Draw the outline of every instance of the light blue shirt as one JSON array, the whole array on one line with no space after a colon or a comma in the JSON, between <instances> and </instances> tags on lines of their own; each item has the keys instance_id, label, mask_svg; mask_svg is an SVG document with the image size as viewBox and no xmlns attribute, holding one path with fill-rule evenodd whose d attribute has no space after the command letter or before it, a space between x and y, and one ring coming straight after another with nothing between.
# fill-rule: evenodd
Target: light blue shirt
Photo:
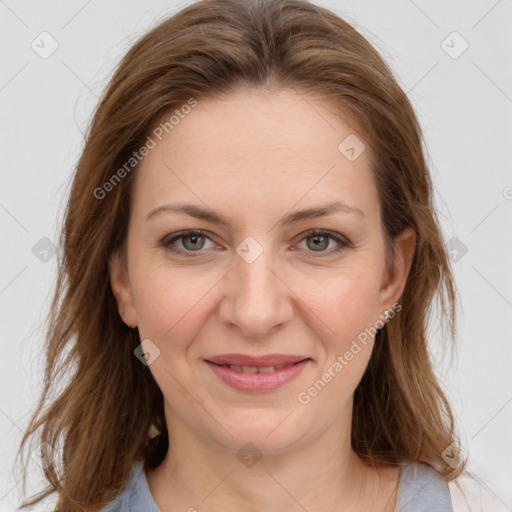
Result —
<instances>
[{"instance_id":1,"label":"light blue shirt","mask_svg":"<svg viewBox=\"0 0 512 512\"><path fill-rule=\"evenodd\" d=\"M453 512L448 485L437 472L425 464L415 464L405 465L402 469L399 482L397 500L394 512ZM153 498L144 471L143 462L138 461L134 463L127 487L115 499L102 509L102 512L161 512Z\"/></svg>"}]
</instances>

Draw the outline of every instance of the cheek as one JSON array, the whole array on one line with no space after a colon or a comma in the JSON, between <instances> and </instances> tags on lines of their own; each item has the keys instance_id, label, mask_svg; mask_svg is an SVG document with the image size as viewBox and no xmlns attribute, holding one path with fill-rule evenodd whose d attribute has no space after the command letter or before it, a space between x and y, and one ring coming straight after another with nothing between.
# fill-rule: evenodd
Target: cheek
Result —
<instances>
[{"instance_id":1,"label":"cheek","mask_svg":"<svg viewBox=\"0 0 512 512\"><path fill-rule=\"evenodd\" d=\"M181 267L163 262L161 256L134 251L130 270L141 339L148 338L163 346L172 340L173 350L186 345L196 336L219 305L216 298L216 289L222 276L210 268L197 266L192 270L190 266ZM378 315L378 296L379 268L368 254L364 253L345 266L314 275L289 275L291 288L296 290L297 298L292 294L288 300L296 302L299 319L309 324L329 351L344 349L354 337L372 325Z\"/></svg>"},{"instance_id":2,"label":"cheek","mask_svg":"<svg viewBox=\"0 0 512 512\"><path fill-rule=\"evenodd\" d=\"M141 261L137 264L134 259L133 286L141 339L148 338L163 343L172 339L173 347L180 346L180 340L191 339L200 328L203 321L199 320L205 315L205 308L208 304L208 297L215 285L216 279L212 275L198 271L193 273L188 269L182 269L163 264L161 262Z\"/></svg>"},{"instance_id":3,"label":"cheek","mask_svg":"<svg viewBox=\"0 0 512 512\"><path fill-rule=\"evenodd\" d=\"M321 348L317 378L308 390L303 390L311 397L319 396L315 403L319 408L328 403L334 414L345 407L365 372L373 350L375 332L372 328L378 315L378 290L375 277L371 273L361 274L354 273L332 281L330 287L316 290L316 295L310 294L309 303L321 321L327 328L322 328Z\"/></svg>"},{"instance_id":4,"label":"cheek","mask_svg":"<svg viewBox=\"0 0 512 512\"><path fill-rule=\"evenodd\" d=\"M373 324L378 313L378 305L379 293L377 275L369 268L366 272L351 272L330 279L310 290L304 301L329 328L331 338L339 343L348 337L352 337Z\"/></svg>"}]
</instances>

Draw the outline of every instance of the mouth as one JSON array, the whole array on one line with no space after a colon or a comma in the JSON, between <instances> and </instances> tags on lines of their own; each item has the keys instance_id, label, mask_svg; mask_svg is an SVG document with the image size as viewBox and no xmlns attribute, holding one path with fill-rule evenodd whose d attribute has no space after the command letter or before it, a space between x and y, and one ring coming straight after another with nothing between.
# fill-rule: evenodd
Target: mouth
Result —
<instances>
[{"instance_id":1,"label":"mouth","mask_svg":"<svg viewBox=\"0 0 512 512\"><path fill-rule=\"evenodd\" d=\"M267 354L256 356L237 353L230 353L209 357L207 361L220 365L227 365L244 367L253 367L260 368L282 366L297 363L309 358L301 355L283 354Z\"/></svg>"},{"instance_id":2,"label":"mouth","mask_svg":"<svg viewBox=\"0 0 512 512\"><path fill-rule=\"evenodd\" d=\"M221 366L227 368L234 371L246 373L268 373L285 368L290 367L298 363L281 364L270 366L264 366L260 367L256 366L249 366L229 364L218 364L212 362L212 364L216 364L217 366Z\"/></svg>"},{"instance_id":3,"label":"mouth","mask_svg":"<svg viewBox=\"0 0 512 512\"><path fill-rule=\"evenodd\" d=\"M254 358L250 359L252 364L236 364L228 362L222 362L230 358L235 360L235 356L226 356L224 357L215 358L215 361L209 360L205 360L206 363L221 382L239 391L250 392L252 393L274 391L297 378L313 359L293 356L281 356L281 361L285 358L291 358L296 361L280 362L273 364L268 364L272 356L264 356L265 362L254 363ZM245 355L245 360L241 361L238 355L238 362L248 362ZM273 356L275 361L277 356Z\"/></svg>"}]
</instances>

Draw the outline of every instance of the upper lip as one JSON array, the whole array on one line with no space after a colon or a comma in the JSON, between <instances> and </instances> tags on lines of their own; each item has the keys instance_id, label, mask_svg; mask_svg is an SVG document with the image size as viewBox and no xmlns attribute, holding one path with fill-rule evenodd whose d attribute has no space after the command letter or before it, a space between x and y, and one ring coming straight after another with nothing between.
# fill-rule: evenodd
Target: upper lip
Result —
<instances>
[{"instance_id":1,"label":"upper lip","mask_svg":"<svg viewBox=\"0 0 512 512\"><path fill-rule=\"evenodd\" d=\"M208 361L221 365L225 364L228 365L247 366L266 367L295 363L302 361L310 358L298 355L280 354L268 354L260 356L253 356L241 354L225 354L205 359Z\"/></svg>"}]
</instances>

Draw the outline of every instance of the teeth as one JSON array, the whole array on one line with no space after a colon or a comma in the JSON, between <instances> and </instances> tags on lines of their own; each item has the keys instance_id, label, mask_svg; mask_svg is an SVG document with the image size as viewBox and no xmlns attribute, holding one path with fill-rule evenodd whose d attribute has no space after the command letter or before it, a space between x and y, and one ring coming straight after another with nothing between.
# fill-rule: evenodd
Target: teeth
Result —
<instances>
[{"instance_id":1,"label":"teeth","mask_svg":"<svg viewBox=\"0 0 512 512\"><path fill-rule=\"evenodd\" d=\"M295 363L290 363L288 364L283 364L272 366L262 367L250 366L228 365L224 364L223 366L235 371L247 373L266 373L281 369L285 367L291 366Z\"/></svg>"}]
</instances>

